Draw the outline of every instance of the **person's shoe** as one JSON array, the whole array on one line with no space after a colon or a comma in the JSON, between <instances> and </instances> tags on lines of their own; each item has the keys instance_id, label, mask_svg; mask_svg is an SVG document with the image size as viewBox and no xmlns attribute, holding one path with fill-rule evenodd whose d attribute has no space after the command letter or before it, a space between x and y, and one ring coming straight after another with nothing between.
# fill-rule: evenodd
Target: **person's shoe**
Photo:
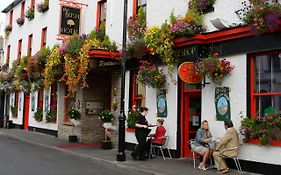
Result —
<instances>
[{"instance_id":1,"label":"person's shoe","mask_svg":"<svg viewBox=\"0 0 281 175\"><path fill-rule=\"evenodd\" d=\"M135 154L131 153L132 158L135 160L137 160L137 156Z\"/></svg>"},{"instance_id":2,"label":"person's shoe","mask_svg":"<svg viewBox=\"0 0 281 175\"><path fill-rule=\"evenodd\" d=\"M218 173L223 174L224 174L228 172L230 170L228 168L226 169L219 170L221 171Z\"/></svg>"}]
</instances>

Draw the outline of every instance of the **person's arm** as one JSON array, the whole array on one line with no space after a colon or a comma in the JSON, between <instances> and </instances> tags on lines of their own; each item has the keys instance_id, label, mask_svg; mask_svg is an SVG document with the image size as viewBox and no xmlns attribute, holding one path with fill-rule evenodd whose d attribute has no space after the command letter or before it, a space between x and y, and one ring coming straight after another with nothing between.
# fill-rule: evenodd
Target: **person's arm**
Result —
<instances>
[{"instance_id":1,"label":"person's arm","mask_svg":"<svg viewBox=\"0 0 281 175\"><path fill-rule=\"evenodd\" d=\"M218 151L222 149L222 147L232 139L232 136L230 135L232 135L230 130L228 131L227 131L226 135L222 138L220 140L216 147L216 151Z\"/></svg>"},{"instance_id":2,"label":"person's arm","mask_svg":"<svg viewBox=\"0 0 281 175\"><path fill-rule=\"evenodd\" d=\"M135 126L135 127L142 128L148 128L148 126L146 125L144 125L136 123Z\"/></svg>"}]
</instances>

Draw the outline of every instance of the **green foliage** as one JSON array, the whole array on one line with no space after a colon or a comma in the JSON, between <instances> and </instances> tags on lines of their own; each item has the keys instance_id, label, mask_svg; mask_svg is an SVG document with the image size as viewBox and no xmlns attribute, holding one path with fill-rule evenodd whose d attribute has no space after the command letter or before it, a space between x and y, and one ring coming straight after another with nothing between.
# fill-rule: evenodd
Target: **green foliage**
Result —
<instances>
[{"instance_id":1,"label":"green foliage","mask_svg":"<svg viewBox=\"0 0 281 175\"><path fill-rule=\"evenodd\" d=\"M17 117L18 111L18 107L16 106L11 106L11 112L13 117Z\"/></svg>"},{"instance_id":2,"label":"green foliage","mask_svg":"<svg viewBox=\"0 0 281 175\"><path fill-rule=\"evenodd\" d=\"M33 19L34 17L34 13L35 15L34 11L34 7L29 7L25 14L25 17L28 18L29 21Z\"/></svg>"},{"instance_id":3,"label":"green foliage","mask_svg":"<svg viewBox=\"0 0 281 175\"><path fill-rule=\"evenodd\" d=\"M57 115L57 111L55 107L50 107L50 108L46 113L46 122L49 122L56 123Z\"/></svg>"},{"instance_id":4,"label":"green foliage","mask_svg":"<svg viewBox=\"0 0 281 175\"><path fill-rule=\"evenodd\" d=\"M137 117L139 114L139 112L132 109L130 109L128 113L127 123L127 127L130 128L135 128L135 125Z\"/></svg>"},{"instance_id":5,"label":"green foliage","mask_svg":"<svg viewBox=\"0 0 281 175\"><path fill-rule=\"evenodd\" d=\"M81 116L80 112L77 110L72 108L72 109L69 110L68 114L71 119L80 120Z\"/></svg>"},{"instance_id":6,"label":"green foliage","mask_svg":"<svg viewBox=\"0 0 281 175\"><path fill-rule=\"evenodd\" d=\"M67 46L66 50L68 54L72 57L74 57L78 56L81 48L83 44L84 40L80 39L78 35L75 33L72 38L67 45Z\"/></svg>"},{"instance_id":7,"label":"green foliage","mask_svg":"<svg viewBox=\"0 0 281 175\"><path fill-rule=\"evenodd\" d=\"M37 122L41 122L43 118L43 112L42 108L38 107L36 112L34 113L34 117Z\"/></svg>"},{"instance_id":8,"label":"green foliage","mask_svg":"<svg viewBox=\"0 0 281 175\"><path fill-rule=\"evenodd\" d=\"M104 122L111 122L113 120L114 116L109 110L104 110L106 111L102 111L99 115L99 119L103 121Z\"/></svg>"},{"instance_id":9,"label":"green foliage","mask_svg":"<svg viewBox=\"0 0 281 175\"><path fill-rule=\"evenodd\" d=\"M261 145L269 145L271 140L281 140L281 117L280 113L276 113L278 114L268 114L264 116L258 116L253 119L252 119L248 117L244 118L241 122L240 133L245 136L243 140L244 142L248 142L251 139L260 139L261 141Z\"/></svg>"}]
</instances>

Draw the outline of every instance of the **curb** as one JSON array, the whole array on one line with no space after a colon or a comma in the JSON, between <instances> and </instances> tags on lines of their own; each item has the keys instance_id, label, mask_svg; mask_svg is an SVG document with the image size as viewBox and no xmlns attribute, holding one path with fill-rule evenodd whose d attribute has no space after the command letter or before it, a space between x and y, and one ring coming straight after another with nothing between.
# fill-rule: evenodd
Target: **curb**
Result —
<instances>
[{"instance_id":1,"label":"curb","mask_svg":"<svg viewBox=\"0 0 281 175\"><path fill-rule=\"evenodd\" d=\"M164 174L147 170L140 169L135 167L125 165L116 161L111 161L96 157L93 157L89 155L81 153L79 153L72 151L66 149L60 148L53 146L48 145L33 141L29 140L27 140L23 138L13 135L8 134L4 132L0 131L0 135L2 135L10 137L21 141L24 142L36 145L47 148L56 150L70 154L78 156L85 158L88 158L92 160L96 161L100 163L107 164L109 163L115 166L120 168L134 170L139 172L146 173L153 175L164 175ZM125 160L124 164L126 162Z\"/></svg>"}]
</instances>

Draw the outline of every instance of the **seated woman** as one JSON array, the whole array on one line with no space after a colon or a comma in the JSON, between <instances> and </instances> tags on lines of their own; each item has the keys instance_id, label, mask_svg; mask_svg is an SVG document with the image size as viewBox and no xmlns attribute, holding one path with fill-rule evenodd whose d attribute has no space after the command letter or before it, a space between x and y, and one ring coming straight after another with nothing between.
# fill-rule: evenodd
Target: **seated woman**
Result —
<instances>
[{"instance_id":1,"label":"seated woman","mask_svg":"<svg viewBox=\"0 0 281 175\"><path fill-rule=\"evenodd\" d=\"M150 150L150 146L152 141L152 144L157 145L161 145L159 146L163 145L163 143L166 131L165 127L163 126L164 120L162 119L158 119L156 124L157 128L156 129L155 134L151 134L148 136L152 138L153 139L148 139L146 143L146 149L148 153Z\"/></svg>"},{"instance_id":2,"label":"seated woman","mask_svg":"<svg viewBox=\"0 0 281 175\"><path fill-rule=\"evenodd\" d=\"M207 120L204 120L201 122L201 126L198 130L196 134L193 145L191 145L193 151L196 153L197 153L204 157L203 158L202 163L201 161L197 169L206 170L206 162L210 157L212 154L212 149L210 149L209 144L211 141L212 140L212 136L209 130L209 128Z\"/></svg>"}]
</instances>

